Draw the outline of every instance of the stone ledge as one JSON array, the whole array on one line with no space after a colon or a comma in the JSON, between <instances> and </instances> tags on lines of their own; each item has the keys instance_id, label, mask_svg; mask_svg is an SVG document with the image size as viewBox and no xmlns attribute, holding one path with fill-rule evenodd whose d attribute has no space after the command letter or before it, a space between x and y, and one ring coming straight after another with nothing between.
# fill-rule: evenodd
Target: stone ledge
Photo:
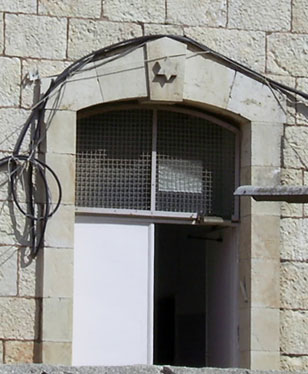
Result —
<instances>
[{"instance_id":1,"label":"stone ledge","mask_svg":"<svg viewBox=\"0 0 308 374\"><path fill-rule=\"evenodd\" d=\"M34 364L23 364L19 365L0 365L0 374L77 374L149 374L158 374L162 373L177 374L224 374L228 373L233 374L286 374L286 371L270 370L254 370L230 368L225 369L213 368L198 368L176 367L167 367L171 370L162 370L163 366L143 365L121 366L112 366L108 367L102 366L85 366L81 367L65 366Z\"/></svg>"}]
</instances>

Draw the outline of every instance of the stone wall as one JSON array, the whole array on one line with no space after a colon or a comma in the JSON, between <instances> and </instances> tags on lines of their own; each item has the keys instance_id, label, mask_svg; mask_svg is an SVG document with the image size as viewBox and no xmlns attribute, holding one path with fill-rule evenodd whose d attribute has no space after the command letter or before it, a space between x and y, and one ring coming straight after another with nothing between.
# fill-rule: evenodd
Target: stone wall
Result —
<instances>
[{"instance_id":1,"label":"stone wall","mask_svg":"<svg viewBox=\"0 0 308 374\"><path fill-rule=\"evenodd\" d=\"M266 3L260 0L251 1L239 0L136 0L132 1L110 0L0 0L0 78L1 82L0 103L0 158L12 150L20 128L35 98L35 83L30 78L37 69L42 77L58 73L76 59L98 48L129 38L158 33L186 35L270 77L288 85L308 92L308 9L306 0L272 0ZM30 263L27 256L27 225L17 212L13 215L13 207L8 198L6 181L7 173L0 173L0 360L6 363L40 361L41 318L42 302L41 258ZM307 337L308 311L307 287L308 253L307 245L308 211L304 205L284 204L282 208L281 233L281 369L308 369L308 341ZM285 184L308 184L308 157L306 143L308 132L306 106L300 103L289 103L288 122L285 126L282 157L282 179Z\"/></svg>"}]
</instances>

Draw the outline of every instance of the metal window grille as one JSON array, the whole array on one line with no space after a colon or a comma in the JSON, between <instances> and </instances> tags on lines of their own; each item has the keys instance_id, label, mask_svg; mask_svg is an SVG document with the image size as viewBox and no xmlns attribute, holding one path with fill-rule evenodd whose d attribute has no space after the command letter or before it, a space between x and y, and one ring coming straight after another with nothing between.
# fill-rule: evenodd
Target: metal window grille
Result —
<instances>
[{"instance_id":1,"label":"metal window grille","mask_svg":"<svg viewBox=\"0 0 308 374\"><path fill-rule=\"evenodd\" d=\"M234 208L233 194L235 177L235 150L236 138L233 132L204 118L197 117L186 113L165 110L131 109L104 113L79 120L77 127L77 160L76 205L80 207L90 207L112 209L124 209L136 211L169 212L187 212L231 218Z\"/></svg>"}]
</instances>

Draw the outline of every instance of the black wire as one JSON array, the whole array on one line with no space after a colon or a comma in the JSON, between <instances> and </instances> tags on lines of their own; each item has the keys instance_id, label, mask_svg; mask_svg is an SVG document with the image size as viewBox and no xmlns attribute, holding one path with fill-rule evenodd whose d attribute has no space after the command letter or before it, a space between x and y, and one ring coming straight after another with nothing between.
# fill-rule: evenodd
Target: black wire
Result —
<instances>
[{"instance_id":1,"label":"black wire","mask_svg":"<svg viewBox=\"0 0 308 374\"><path fill-rule=\"evenodd\" d=\"M8 156L0 159L0 167L8 166L10 177L9 175L10 190L15 204L20 211L30 222L30 228L31 253L34 258L42 245L48 219L57 211L60 205L62 197L62 191L60 182L56 174L48 165L36 158L34 156L38 149L40 143L47 130L43 132L45 109L50 95L59 87L58 96L54 102L50 122L56 111L58 103L60 99L61 91L68 78L80 70L89 63L112 55L122 49L134 47L139 47L147 42L159 39L165 37L190 45L209 54L214 58L222 62L236 71L268 85L273 89L278 90L287 95L291 93L302 97L308 100L308 94L297 90L270 79L239 63L229 58L186 36L168 35L150 35L119 42L93 52L74 62L55 78L51 82L49 87L36 106L34 106L19 135L14 148L12 156ZM26 168L25 163L28 163L28 193L27 212L22 208L18 200L16 192L16 178L21 167L22 173ZM35 213L34 184L34 170L37 170L43 184L45 200L41 205L42 212ZM47 179L45 173L46 171L50 172L56 183L58 190L58 198L55 208L51 210L51 204ZM29 152L22 155L20 151L26 135L29 131L31 127L32 132L30 138ZM23 161L24 166L17 165Z\"/></svg>"}]
</instances>

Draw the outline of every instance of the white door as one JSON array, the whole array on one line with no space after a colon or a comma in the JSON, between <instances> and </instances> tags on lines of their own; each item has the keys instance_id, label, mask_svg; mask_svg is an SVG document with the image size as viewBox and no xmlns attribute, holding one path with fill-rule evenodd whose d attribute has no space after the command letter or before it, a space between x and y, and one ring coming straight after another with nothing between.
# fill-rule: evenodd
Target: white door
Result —
<instances>
[{"instance_id":1,"label":"white door","mask_svg":"<svg viewBox=\"0 0 308 374\"><path fill-rule=\"evenodd\" d=\"M77 218L75 229L74 291L73 326L73 365L113 365L146 364L152 363L153 319L153 259L154 225L144 224L128 224L113 222L106 222L102 218L81 216Z\"/></svg>"}]
</instances>

